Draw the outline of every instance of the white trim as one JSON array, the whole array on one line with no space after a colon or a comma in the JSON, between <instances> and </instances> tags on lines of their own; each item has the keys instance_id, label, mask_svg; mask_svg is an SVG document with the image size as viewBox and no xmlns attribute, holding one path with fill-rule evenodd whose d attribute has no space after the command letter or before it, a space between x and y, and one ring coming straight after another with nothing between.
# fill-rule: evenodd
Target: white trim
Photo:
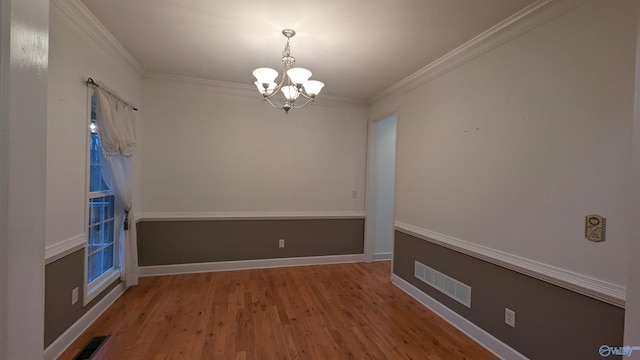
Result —
<instances>
[{"instance_id":1,"label":"white trim","mask_svg":"<svg viewBox=\"0 0 640 360\"><path fill-rule=\"evenodd\" d=\"M123 283L120 283L89 310L77 321L44 350L43 360L52 360L57 358L96 320L123 294L126 289Z\"/></svg>"},{"instance_id":2,"label":"white trim","mask_svg":"<svg viewBox=\"0 0 640 360\"><path fill-rule=\"evenodd\" d=\"M397 230L420 239L431 242L436 244L515 271L550 283L616 306L625 308L626 288L622 286L553 266L470 242L404 223L396 221L395 226Z\"/></svg>"},{"instance_id":3,"label":"white trim","mask_svg":"<svg viewBox=\"0 0 640 360\"><path fill-rule=\"evenodd\" d=\"M158 73L146 73L143 80L146 82L150 81L154 82L167 83L173 85L180 85L189 88L195 88L201 91L230 95L255 98L261 101L261 96L254 87L244 84L236 83L192 77L177 75Z\"/></svg>"},{"instance_id":4,"label":"white trim","mask_svg":"<svg viewBox=\"0 0 640 360\"><path fill-rule=\"evenodd\" d=\"M231 220L261 220L265 219L272 220L292 220L315 219L361 219L365 217L364 211L298 211L296 212L143 212L135 214L136 221L184 221Z\"/></svg>"},{"instance_id":5,"label":"white trim","mask_svg":"<svg viewBox=\"0 0 640 360\"><path fill-rule=\"evenodd\" d=\"M375 174L376 155L377 139L377 134L379 127L379 123L391 118L396 118L396 135L394 141L395 149L394 147L395 156L393 162L394 171L393 190L393 205L392 215L395 220L395 207L397 175L397 161L398 131L397 112L394 111L381 117L367 120L367 148L366 171L366 193L365 204L366 214L364 234L364 257L366 262L385 260L393 260L391 252L388 258L376 258L377 254L374 254L374 246L376 234L376 216L377 198L376 185L378 180ZM393 249L393 236L390 243Z\"/></svg>"},{"instance_id":6,"label":"white trim","mask_svg":"<svg viewBox=\"0 0 640 360\"><path fill-rule=\"evenodd\" d=\"M391 279L392 283L399 288L438 315L450 324L456 328L501 359L518 360L525 360L529 359L489 333L434 299L395 274L391 274Z\"/></svg>"},{"instance_id":7,"label":"white trim","mask_svg":"<svg viewBox=\"0 0 640 360\"><path fill-rule=\"evenodd\" d=\"M365 206L366 214L368 214L365 219L364 240L364 258L367 263L373 261L373 253L375 237L375 202L376 198L375 193L375 184L376 178L373 173L375 158L375 147L376 131L377 129L374 121L369 120L367 123L367 141L365 185L366 192L365 197Z\"/></svg>"},{"instance_id":8,"label":"white trim","mask_svg":"<svg viewBox=\"0 0 640 360\"><path fill-rule=\"evenodd\" d=\"M143 266L139 268L139 274L141 277L152 276L212 272L239 270L299 266L350 263L363 261L363 254L351 254L349 255L337 255L271 259L245 260L202 263L164 265L150 266Z\"/></svg>"},{"instance_id":9,"label":"white trim","mask_svg":"<svg viewBox=\"0 0 640 360\"><path fill-rule=\"evenodd\" d=\"M134 57L124 48L106 28L90 11L80 0L51 0L51 4L60 10L82 30L82 33L86 34L94 43L108 54L114 54L134 68L140 75L144 75L144 70Z\"/></svg>"},{"instance_id":10,"label":"white trim","mask_svg":"<svg viewBox=\"0 0 640 360\"><path fill-rule=\"evenodd\" d=\"M370 105L388 96L400 96L434 79L472 59L502 44L527 32L549 20L586 1L587 0L541 0L534 3L499 23L460 46L377 95L368 100Z\"/></svg>"},{"instance_id":11,"label":"white trim","mask_svg":"<svg viewBox=\"0 0 640 360\"><path fill-rule=\"evenodd\" d=\"M55 244L49 245L45 248L45 265L51 263L68 255L82 248L86 245L87 241L87 234L81 234L62 241Z\"/></svg>"},{"instance_id":12,"label":"white trim","mask_svg":"<svg viewBox=\"0 0 640 360\"><path fill-rule=\"evenodd\" d=\"M156 81L186 86L199 88L200 90L229 95L233 95L255 99L261 101L262 97L253 85L190 77L186 76L157 73L146 73L143 80ZM342 105L355 106L364 108L368 107L368 102L364 100L355 98L349 98L329 95L324 93L318 96L317 101L314 106L332 105L330 106Z\"/></svg>"},{"instance_id":13,"label":"white trim","mask_svg":"<svg viewBox=\"0 0 640 360\"><path fill-rule=\"evenodd\" d=\"M120 268L112 268L101 275L90 284L85 284L85 293L83 299L83 306L86 306L121 276ZM87 267L85 260L85 268Z\"/></svg>"},{"instance_id":14,"label":"white trim","mask_svg":"<svg viewBox=\"0 0 640 360\"><path fill-rule=\"evenodd\" d=\"M391 252L387 252L385 253L377 253L373 255L373 261L385 261L392 260L393 256L393 253Z\"/></svg>"}]
</instances>

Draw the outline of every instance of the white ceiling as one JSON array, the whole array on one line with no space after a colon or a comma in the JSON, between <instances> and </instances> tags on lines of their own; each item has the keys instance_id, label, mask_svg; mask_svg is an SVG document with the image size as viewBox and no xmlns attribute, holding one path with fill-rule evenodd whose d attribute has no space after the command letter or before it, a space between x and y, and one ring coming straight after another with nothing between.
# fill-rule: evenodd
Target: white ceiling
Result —
<instances>
[{"instance_id":1,"label":"white ceiling","mask_svg":"<svg viewBox=\"0 0 640 360\"><path fill-rule=\"evenodd\" d=\"M244 0L221 1L213 0L81 0L87 7L133 56L148 73L161 73L252 85L254 80L251 72L258 67L271 67L281 72L280 56L286 40L280 31L285 28L292 28L298 33L291 41L291 53L296 59L296 65L313 71L313 78L326 83L323 93L365 100L373 97L511 15L531 4L535 0L324 0L320 1L298 0L272 0L266 1Z\"/></svg>"}]
</instances>

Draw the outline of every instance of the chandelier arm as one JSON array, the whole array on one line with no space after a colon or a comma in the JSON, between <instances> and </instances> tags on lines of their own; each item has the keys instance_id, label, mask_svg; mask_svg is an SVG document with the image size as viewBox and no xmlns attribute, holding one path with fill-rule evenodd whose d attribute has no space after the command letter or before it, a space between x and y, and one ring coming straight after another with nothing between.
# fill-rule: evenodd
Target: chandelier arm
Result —
<instances>
[{"instance_id":1,"label":"chandelier arm","mask_svg":"<svg viewBox=\"0 0 640 360\"><path fill-rule=\"evenodd\" d=\"M307 99L302 105L292 104L292 109L297 109L301 108L305 106L309 103L311 102L315 102L315 99L310 97L307 97Z\"/></svg>"},{"instance_id":2,"label":"chandelier arm","mask_svg":"<svg viewBox=\"0 0 640 360\"><path fill-rule=\"evenodd\" d=\"M305 89L300 89L299 94L303 97L307 99L313 100L314 99L303 90Z\"/></svg>"},{"instance_id":3,"label":"chandelier arm","mask_svg":"<svg viewBox=\"0 0 640 360\"><path fill-rule=\"evenodd\" d=\"M281 83L277 85L276 86L271 93L271 94L264 96L264 99L267 100L268 100L275 96L280 90L283 84L283 81L281 81Z\"/></svg>"},{"instance_id":4,"label":"chandelier arm","mask_svg":"<svg viewBox=\"0 0 640 360\"><path fill-rule=\"evenodd\" d=\"M270 97L265 97L264 100L271 106L278 109L282 109L283 108L283 104L279 104L281 103L277 101L277 100L269 98Z\"/></svg>"}]
</instances>

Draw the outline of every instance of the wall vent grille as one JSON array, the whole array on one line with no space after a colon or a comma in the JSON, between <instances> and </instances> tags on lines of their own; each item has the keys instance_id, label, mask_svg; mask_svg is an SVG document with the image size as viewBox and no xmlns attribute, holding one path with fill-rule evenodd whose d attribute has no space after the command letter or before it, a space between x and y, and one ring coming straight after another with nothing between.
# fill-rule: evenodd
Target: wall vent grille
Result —
<instances>
[{"instance_id":1,"label":"wall vent grille","mask_svg":"<svg viewBox=\"0 0 640 360\"><path fill-rule=\"evenodd\" d=\"M448 276L417 261L415 261L415 277L436 289L469 308L471 308L471 287Z\"/></svg>"}]
</instances>

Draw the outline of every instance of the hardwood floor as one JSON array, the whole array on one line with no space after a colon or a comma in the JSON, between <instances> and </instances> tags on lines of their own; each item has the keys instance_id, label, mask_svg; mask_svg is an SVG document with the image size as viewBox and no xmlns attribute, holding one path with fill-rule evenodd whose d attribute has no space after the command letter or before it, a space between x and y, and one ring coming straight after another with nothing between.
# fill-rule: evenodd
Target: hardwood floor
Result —
<instances>
[{"instance_id":1,"label":"hardwood floor","mask_svg":"<svg viewBox=\"0 0 640 360\"><path fill-rule=\"evenodd\" d=\"M492 354L391 284L389 262L377 262L237 271L140 278L140 285L127 290L59 359L72 359L93 336L112 334L93 359L234 359L323 359L497 359Z\"/></svg>"}]
</instances>

